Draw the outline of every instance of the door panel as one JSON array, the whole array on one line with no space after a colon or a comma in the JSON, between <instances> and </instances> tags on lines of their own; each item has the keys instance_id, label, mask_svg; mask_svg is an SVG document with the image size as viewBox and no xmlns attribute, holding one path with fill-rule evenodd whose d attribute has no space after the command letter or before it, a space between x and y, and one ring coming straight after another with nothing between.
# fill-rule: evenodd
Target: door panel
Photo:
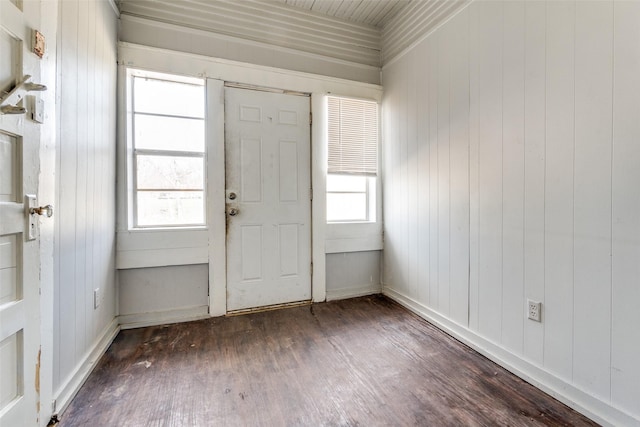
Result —
<instances>
[{"instance_id":1,"label":"door panel","mask_svg":"<svg viewBox=\"0 0 640 427\"><path fill-rule=\"evenodd\" d=\"M245 203L262 203L262 185L263 179L261 158L262 160L262 140L255 138L241 138L241 145L240 172L240 185L241 191L240 193L241 201Z\"/></svg>"},{"instance_id":2,"label":"door panel","mask_svg":"<svg viewBox=\"0 0 640 427\"><path fill-rule=\"evenodd\" d=\"M227 213L227 310L232 311L311 300L311 249L310 154L309 97L234 88L225 88L225 138Z\"/></svg>"},{"instance_id":3,"label":"door panel","mask_svg":"<svg viewBox=\"0 0 640 427\"><path fill-rule=\"evenodd\" d=\"M18 286L18 264L17 264L20 240L17 235L8 235L0 236L0 306L18 300L20 293Z\"/></svg>"},{"instance_id":4,"label":"door panel","mask_svg":"<svg viewBox=\"0 0 640 427\"><path fill-rule=\"evenodd\" d=\"M37 194L40 131L38 125L30 119L30 114L0 114L0 426L34 426L39 424L39 382L38 374L40 343L39 250L38 241L30 238L28 231L28 204L24 202L27 194ZM31 32L26 22L30 17L30 25L36 25L39 12L40 2L24 2L24 13L12 2L0 1L0 93L9 92L27 75L33 76L30 81L37 83L40 73L40 65L36 56L27 51ZM28 92L24 99L17 99L17 107L25 107L37 94ZM34 224L33 234L37 237L37 228Z\"/></svg>"},{"instance_id":5,"label":"door panel","mask_svg":"<svg viewBox=\"0 0 640 427\"><path fill-rule=\"evenodd\" d=\"M280 252L279 256L280 260L280 277L297 276L298 272L299 260L298 253L300 249L299 244L300 240L298 230L298 224L281 224L279 227L279 244Z\"/></svg>"},{"instance_id":6,"label":"door panel","mask_svg":"<svg viewBox=\"0 0 640 427\"><path fill-rule=\"evenodd\" d=\"M263 279L262 270L262 226L258 225L240 225L241 237L241 249L242 281L246 283L250 281L258 281Z\"/></svg>"},{"instance_id":7,"label":"door panel","mask_svg":"<svg viewBox=\"0 0 640 427\"><path fill-rule=\"evenodd\" d=\"M16 169L17 165L17 153L18 149L17 138L0 132L0 201L10 202L16 200L17 194L16 196L17 179L15 179L17 173Z\"/></svg>"},{"instance_id":8,"label":"door panel","mask_svg":"<svg viewBox=\"0 0 640 427\"><path fill-rule=\"evenodd\" d=\"M279 157L279 199L281 203L289 202L298 203L298 168L297 161L298 157L297 148L297 141L280 141Z\"/></svg>"}]
</instances>

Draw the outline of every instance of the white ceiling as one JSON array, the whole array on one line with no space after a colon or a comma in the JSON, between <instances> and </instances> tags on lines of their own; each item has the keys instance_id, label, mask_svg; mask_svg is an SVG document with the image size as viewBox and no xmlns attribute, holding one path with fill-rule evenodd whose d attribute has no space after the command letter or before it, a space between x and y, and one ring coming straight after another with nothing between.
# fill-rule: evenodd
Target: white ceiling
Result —
<instances>
[{"instance_id":1,"label":"white ceiling","mask_svg":"<svg viewBox=\"0 0 640 427\"><path fill-rule=\"evenodd\" d=\"M288 6L299 8L337 18L382 28L387 21L412 0L260 0L267 3L272 2L285 4Z\"/></svg>"}]
</instances>

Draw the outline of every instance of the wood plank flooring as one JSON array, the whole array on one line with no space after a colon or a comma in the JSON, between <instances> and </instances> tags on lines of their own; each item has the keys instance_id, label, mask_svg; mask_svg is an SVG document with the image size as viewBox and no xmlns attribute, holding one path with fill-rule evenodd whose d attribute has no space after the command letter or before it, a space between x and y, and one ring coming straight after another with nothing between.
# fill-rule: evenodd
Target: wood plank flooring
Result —
<instances>
[{"instance_id":1,"label":"wood plank flooring","mask_svg":"<svg viewBox=\"0 0 640 427\"><path fill-rule=\"evenodd\" d=\"M60 426L441 426L569 426L587 426L596 424L511 374L383 296L372 296L275 311L124 331L120 333L62 417Z\"/></svg>"}]
</instances>

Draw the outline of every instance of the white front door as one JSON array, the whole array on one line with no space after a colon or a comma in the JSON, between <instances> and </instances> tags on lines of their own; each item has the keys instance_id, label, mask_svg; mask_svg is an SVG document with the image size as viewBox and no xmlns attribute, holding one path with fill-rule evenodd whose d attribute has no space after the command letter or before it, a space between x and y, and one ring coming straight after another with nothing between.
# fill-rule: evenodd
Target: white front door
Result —
<instances>
[{"instance_id":1,"label":"white front door","mask_svg":"<svg viewBox=\"0 0 640 427\"><path fill-rule=\"evenodd\" d=\"M40 336L39 283L39 241L29 237L29 218L35 221L31 235L37 236L37 217L28 214L29 206L25 201L27 194L37 194L38 181L40 132L30 113L19 113L19 108L32 101L38 96L36 92L22 93L14 92L11 99L16 102L2 104L3 112L19 114L0 114L0 426L34 426L39 424L40 403L39 398ZM31 27L38 24L40 2L16 2L24 6L24 12L7 0L0 0L0 98L4 97L28 75L32 76L30 81L37 83L40 75L38 58L31 51Z\"/></svg>"},{"instance_id":2,"label":"white front door","mask_svg":"<svg viewBox=\"0 0 640 427\"><path fill-rule=\"evenodd\" d=\"M311 300L311 231L310 138L310 97L226 87L225 92L225 153L227 225L227 311L234 311Z\"/></svg>"}]
</instances>

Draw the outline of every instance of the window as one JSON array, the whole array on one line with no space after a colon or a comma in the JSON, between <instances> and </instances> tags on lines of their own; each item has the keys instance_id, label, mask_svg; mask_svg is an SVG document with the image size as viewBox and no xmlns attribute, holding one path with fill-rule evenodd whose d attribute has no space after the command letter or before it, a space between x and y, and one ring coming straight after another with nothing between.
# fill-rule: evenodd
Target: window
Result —
<instances>
[{"instance_id":1,"label":"window","mask_svg":"<svg viewBox=\"0 0 640 427\"><path fill-rule=\"evenodd\" d=\"M129 136L132 159L129 170L131 181L132 224L134 228L200 226L205 224L205 175L206 167L205 132L205 89L203 80L129 70L129 80L128 91L130 116L128 122L130 127Z\"/></svg>"},{"instance_id":2,"label":"window","mask_svg":"<svg viewBox=\"0 0 640 427\"><path fill-rule=\"evenodd\" d=\"M376 210L376 183L378 168L378 106L376 102L348 98L328 97L328 164L327 187L327 210L326 214L328 222L374 222Z\"/></svg>"}]
</instances>

